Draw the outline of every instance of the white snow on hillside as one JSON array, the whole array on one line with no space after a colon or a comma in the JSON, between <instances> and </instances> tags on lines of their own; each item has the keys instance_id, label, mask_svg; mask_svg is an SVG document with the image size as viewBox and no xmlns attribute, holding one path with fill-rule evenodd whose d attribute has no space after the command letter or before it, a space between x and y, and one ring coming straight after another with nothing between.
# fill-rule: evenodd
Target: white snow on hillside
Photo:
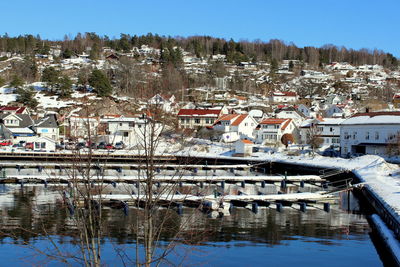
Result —
<instances>
[{"instance_id":1,"label":"white snow on hillside","mask_svg":"<svg viewBox=\"0 0 400 267\"><path fill-rule=\"evenodd\" d=\"M39 103L38 107L40 107L44 109L51 108L61 108L71 106L75 104L75 101L71 101L73 100L66 101L61 99L60 100L58 96L47 96L40 92L37 92L35 96Z\"/></svg>"},{"instance_id":2,"label":"white snow on hillside","mask_svg":"<svg viewBox=\"0 0 400 267\"><path fill-rule=\"evenodd\" d=\"M11 88L4 87L0 87L0 105L6 105L11 102L15 101L17 97L17 94L14 94L11 92L15 91Z\"/></svg>"}]
</instances>

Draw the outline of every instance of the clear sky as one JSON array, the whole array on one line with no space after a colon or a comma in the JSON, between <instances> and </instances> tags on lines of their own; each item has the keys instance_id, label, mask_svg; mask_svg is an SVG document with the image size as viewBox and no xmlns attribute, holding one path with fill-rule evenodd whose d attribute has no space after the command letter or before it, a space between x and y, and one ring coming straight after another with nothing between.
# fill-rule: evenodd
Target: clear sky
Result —
<instances>
[{"instance_id":1,"label":"clear sky","mask_svg":"<svg viewBox=\"0 0 400 267\"><path fill-rule=\"evenodd\" d=\"M61 39L67 34L74 35L78 32L93 32L111 37L119 37L120 33L138 34L155 33L174 36L208 35L216 37L253 40L258 39L265 41L276 39L294 43L298 46L321 46L325 44L332 44L357 49L361 48L380 49L400 57L400 0L248 0L244 1L232 0L127 0L10 0L1 2L0 34L7 33L12 36L23 34L40 34L42 38Z\"/></svg>"}]
</instances>

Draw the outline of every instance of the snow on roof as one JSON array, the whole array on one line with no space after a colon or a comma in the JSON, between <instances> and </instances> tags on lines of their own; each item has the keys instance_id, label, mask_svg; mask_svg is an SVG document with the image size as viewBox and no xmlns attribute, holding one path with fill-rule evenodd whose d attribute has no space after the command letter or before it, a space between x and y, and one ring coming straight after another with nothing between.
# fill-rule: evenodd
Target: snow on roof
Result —
<instances>
[{"instance_id":1,"label":"snow on roof","mask_svg":"<svg viewBox=\"0 0 400 267\"><path fill-rule=\"evenodd\" d=\"M33 131L29 128L10 128L12 127L8 128L9 131L13 133L19 134L20 133L33 133Z\"/></svg>"},{"instance_id":2,"label":"snow on roof","mask_svg":"<svg viewBox=\"0 0 400 267\"><path fill-rule=\"evenodd\" d=\"M373 124L377 125L390 124L400 124L400 112L371 112L369 113L361 113L353 115L352 117L346 120L341 123L343 125L352 125Z\"/></svg>"},{"instance_id":3,"label":"snow on roof","mask_svg":"<svg viewBox=\"0 0 400 267\"><path fill-rule=\"evenodd\" d=\"M249 111L249 115L253 117L261 117L263 116L263 112L262 110L258 110L254 109L254 110Z\"/></svg>"},{"instance_id":4,"label":"snow on roof","mask_svg":"<svg viewBox=\"0 0 400 267\"><path fill-rule=\"evenodd\" d=\"M285 91L281 91L283 92L275 92L274 91L273 96L287 96L296 97L297 95L297 93L295 92Z\"/></svg>"},{"instance_id":5,"label":"snow on roof","mask_svg":"<svg viewBox=\"0 0 400 267\"><path fill-rule=\"evenodd\" d=\"M338 125L342 123L342 122L346 120L342 118L325 118L317 124L322 125Z\"/></svg>"},{"instance_id":6,"label":"snow on roof","mask_svg":"<svg viewBox=\"0 0 400 267\"><path fill-rule=\"evenodd\" d=\"M222 111L221 109L181 109L178 114L178 116L207 116L218 117Z\"/></svg>"}]
</instances>

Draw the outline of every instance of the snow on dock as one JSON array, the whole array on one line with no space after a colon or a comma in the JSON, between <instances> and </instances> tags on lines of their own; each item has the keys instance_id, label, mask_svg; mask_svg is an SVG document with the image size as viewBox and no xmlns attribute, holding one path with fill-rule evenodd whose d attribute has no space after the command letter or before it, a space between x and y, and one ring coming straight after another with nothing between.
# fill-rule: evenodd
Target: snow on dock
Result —
<instances>
[{"instance_id":1,"label":"snow on dock","mask_svg":"<svg viewBox=\"0 0 400 267\"><path fill-rule=\"evenodd\" d=\"M162 175L155 175L153 181L156 182L229 182L240 182L244 181L251 182L280 182L284 180L288 182L324 182L326 180L316 175L294 176L268 176L264 175L256 176L214 176L210 175L206 176L202 175L197 176L181 175L170 176ZM26 183L38 181L49 181L56 180L71 181L75 179L78 180L86 180L79 174L75 176L54 174L55 175L45 174L27 175L7 175L7 178L0 179L0 183L14 183L19 181L23 181ZM146 181L144 176L121 176L113 175L111 176L93 175L89 177L89 181L100 182L142 182Z\"/></svg>"}]
</instances>

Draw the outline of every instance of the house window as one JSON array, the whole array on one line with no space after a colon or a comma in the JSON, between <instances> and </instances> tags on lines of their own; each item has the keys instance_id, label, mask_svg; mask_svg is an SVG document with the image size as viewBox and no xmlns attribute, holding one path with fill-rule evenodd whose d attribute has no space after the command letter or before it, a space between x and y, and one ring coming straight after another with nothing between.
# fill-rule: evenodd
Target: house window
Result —
<instances>
[{"instance_id":1,"label":"house window","mask_svg":"<svg viewBox=\"0 0 400 267\"><path fill-rule=\"evenodd\" d=\"M344 132L344 138L345 140L349 139L349 135L348 132Z\"/></svg>"},{"instance_id":2,"label":"house window","mask_svg":"<svg viewBox=\"0 0 400 267\"><path fill-rule=\"evenodd\" d=\"M206 122L208 125L210 122L210 121L207 117Z\"/></svg>"},{"instance_id":3,"label":"house window","mask_svg":"<svg viewBox=\"0 0 400 267\"><path fill-rule=\"evenodd\" d=\"M330 132L333 132L333 127L330 127Z\"/></svg>"},{"instance_id":4,"label":"house window","mask_svg":"<svg viewBox=\"0 0 400 267\"><path fill-rule=\"evenodd\" d=\"M134 122L129 122L129 127L134 127L135 126Z\"/></svg>"},{"instance_id":5,"label":"house window","mask_svg":"<svg viewBox=\"0 0 400 267\"><path fill-rule=\"evenodd\" d=\"M195 124L200 124L200 119L195 119Z\"/></svg>"},{"instance_id":6,"label":"house window","mask_svg":"<svg viewBox=\"0 0 400 267\"><path fill-rule=\"evenodd\" d=\"M122 123L119 123L119 126L122 126Z\"/></svg>"},{"instance_id":7,"label":"house window","mask_svg":"<svg viewBox=\"0 0 400 267\"><path fill-rule=\"evenodd\" d=\"M366 134L365 139L368 140L369 140L369 132L366 132Z\"/></svg>"},{"instance_id":8,"label":"house window","mask_svg":"<svg viewBox=\"0 0 400 267\"><path fill-rule=\"evenodd\" d=\"M357 132L353 132L353 138L355 141L357 134Z\"/></svg>"},{"instance_id":9,"label":"house window","mask_svg":"<svg viewBox=\"0 0 400 267\"><path fill-rule=\"evenodd\" d=\"M379 140L379 132L375 132L375 140Z\"/></svg>"},{"instance_id":10,"label":"house window","mask_svg":"<svg viewBox=\"0 0 400 267\"><path fill-rule=\"evenodd\" d=\"M129 135L129 133L128 132L124 132L123 135L124 137L128 137Z\"/></svg>"},{"instance_id":11,"label":"house window","mask_svg":"<svg viewBox=\"0 0 400 267\"><path fill-rule=\"evenodd\" d=\"M275 125L274 129L275 127L275 129L279 129L279 126L281 125Z\"/></svg>"},{"instance_id":12,"label":"house window","mask_svg":"<svg viewBox=\"0 0 400 267\"><path fill-rule=\"evenodd\" d=\"M181 119L181 123L185 123L185 119Z\"/></svg>"}]
</instances>

